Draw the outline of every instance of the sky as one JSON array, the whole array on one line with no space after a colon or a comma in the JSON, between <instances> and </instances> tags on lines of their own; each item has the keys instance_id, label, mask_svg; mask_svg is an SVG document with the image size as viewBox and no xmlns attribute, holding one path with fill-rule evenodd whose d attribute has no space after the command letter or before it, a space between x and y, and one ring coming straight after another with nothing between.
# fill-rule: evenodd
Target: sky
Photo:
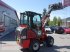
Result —
<instances>
[{"instance_id":1,"label":"sky","mask_svg":"<svg viewBox=\"0 0 70 52\"><path fill-rule=\"evenodd\" d=\"M42 13L44 8L48 9L48 5L51 4L55 3L62 2L62 0L1 0L4 2L15 9L17 12L18 16L21 16L19 14L21 13L19 12L29 11L33 11L39 13L43 14ZM63 19L69 17L70 17L70 6L68 7L67 7L61 10L53 11L50 15L50 19L52 20L54 16L61 17Z\"/></svg>"}]
</instances>

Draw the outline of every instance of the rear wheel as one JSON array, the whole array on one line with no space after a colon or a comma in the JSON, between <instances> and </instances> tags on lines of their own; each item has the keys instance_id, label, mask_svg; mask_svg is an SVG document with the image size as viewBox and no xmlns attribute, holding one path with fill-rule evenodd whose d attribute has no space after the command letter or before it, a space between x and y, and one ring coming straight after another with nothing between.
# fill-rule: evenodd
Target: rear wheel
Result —
<instances>
[{"instance_id":1,"label":"rear wheel","mask_svg":"<svg viewBox=\"0 0 70 52\"><path fill-rule=\"evenodd\" d=\"M37 41L33 41L31 42L29 50L33 52L38 51L40 47L40 45L38 41L36 40Z\"/></svg>"},{"instance_id":2,"label":"rear wheel","mask_svg":"<svg viewBox=\"0 0 70 52\"><path fill-rule=\"evenodd\" d=\"M54 38L50 36L48 36L46 40L46 46L51 47L53 46L54 42Z\"/></svg>"}]
</instances>

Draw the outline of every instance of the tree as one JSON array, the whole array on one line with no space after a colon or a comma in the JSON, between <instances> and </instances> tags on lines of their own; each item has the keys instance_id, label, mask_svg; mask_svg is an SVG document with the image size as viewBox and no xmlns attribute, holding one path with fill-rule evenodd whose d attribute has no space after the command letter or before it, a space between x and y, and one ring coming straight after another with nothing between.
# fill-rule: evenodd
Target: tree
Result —
<instances>
[{"instance_id":1,"label":"tree","mask_svg":"<svg viewBox=\"0 0 70 52\"><path fill-rule=\"evenodd\" d=\"M58 25L59 27L62 23L62 21L60 17L58 17Z\"/></svg>"},{"instance_id":2,"label":"tree","mask_svg":"<svg viewBox=\"0 0 70 52\"><path fill-rule=\"evenodd\" d=\"M49 26L54 26L53 21L49 21Z\"/></svg>"},{"instance_id":3,"label":"tree","mask_svg":"<svg viewBox=\"0 0 70 52\"><path fill-rule=\"evenodd\" d=\"M49 25L52 26L57 26L55 25L60 26L62 23L62 21L60 17L57 18L56 15L53 19L53 21L49 21Z\"/></svg>"},{"instance_id":4,"label":"tree","mask_svg":"<svg viewBox=\"0 0 70 52\"><path fill-rule=\"evenodd\" d=\"M56 23L58 23L56 15L53 19L53 22L54 26L59 25Z\"/></svg>"},{"instance_id":5,"label":"tree","mask_svg":"<svg viewBox=\"0 0 70 52\"><path fill-rule=\"evenodd\" d=\"M43 16L45 16L47 12L46 8L44 8L43 11Z\"/></svg>"},{"instance_id":6,"label":"tree","mask_svg":"<svg viewBox=\"0 0 70 52\"><path fill-rule=\"evenodd\" d=\"M50 20L51 19L47 18L48 19L46 23L47 26L49 26Z\"/></svg>"}]
</instances>

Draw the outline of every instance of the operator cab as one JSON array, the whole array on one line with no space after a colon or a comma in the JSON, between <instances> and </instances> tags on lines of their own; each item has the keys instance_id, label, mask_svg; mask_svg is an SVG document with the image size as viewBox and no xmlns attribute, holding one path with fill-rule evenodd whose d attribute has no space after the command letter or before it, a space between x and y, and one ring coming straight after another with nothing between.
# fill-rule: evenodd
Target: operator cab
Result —
<instances>
[{"instance_id":1,"label":"operator cab","mask_svg":"<svg viewBox=\"0 0 70 52\"><path fill-rule=\"evenodd\" d=\"M42 26L41 21L41 14L39 14L34 12L28 11L23 12L25 13L20 13L20 24L23 25L25 24L26 25L30 28L33 29L35 29L39 27L40 28Z\"/></svg>"}]
</instances>

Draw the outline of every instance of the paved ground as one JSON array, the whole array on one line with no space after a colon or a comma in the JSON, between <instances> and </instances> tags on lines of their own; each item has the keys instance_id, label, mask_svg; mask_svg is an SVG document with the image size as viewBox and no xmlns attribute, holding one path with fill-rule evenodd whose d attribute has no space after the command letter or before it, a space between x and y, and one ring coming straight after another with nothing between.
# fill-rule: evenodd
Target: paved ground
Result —
<instances>
[{"instance_id":1,"label":"paved ground","mask_svg":"<svg viewBox=\"0 0 70 52\"><path fill-rule=\"evenodd\" d=\"M70 34L51 34L49 35L54 37L54 42L55 40L54 45L54 46L50 48L42 48L41 47L40 52L70 52Z\"/></svg>"},{"instance_id":2,"label":"paved ground","mask_svg":"<svg viewBox=\"0 0 70 52\"><path fill-rule=\"evenodd\" d=\"M37 52L70 52L70 34L47 34L54 37L54 42L55 40L54 45L55 46L48 48L49 47L44 48L46 47L39 48L41 49ZM9 34L6 36L0 39L1 40L0 43L0 52L22 52L20 50L20 46L18 45L17 44L15 40L14 33L12 34L13 33ZM25 52L30 52L28 51L22 51Z\"/></svg>"},{"instance_id":3,"label":"paved ground","mask_svg":"<svg viewBox=\"0 0 70 52\"><path fill-rule=\"evenodd\" d=\"M13 32L1 38L0 39L0 52L22 52L20 50L20 46L16 43L15 38L15 33Z\"/></svg>"}]
</instances>

